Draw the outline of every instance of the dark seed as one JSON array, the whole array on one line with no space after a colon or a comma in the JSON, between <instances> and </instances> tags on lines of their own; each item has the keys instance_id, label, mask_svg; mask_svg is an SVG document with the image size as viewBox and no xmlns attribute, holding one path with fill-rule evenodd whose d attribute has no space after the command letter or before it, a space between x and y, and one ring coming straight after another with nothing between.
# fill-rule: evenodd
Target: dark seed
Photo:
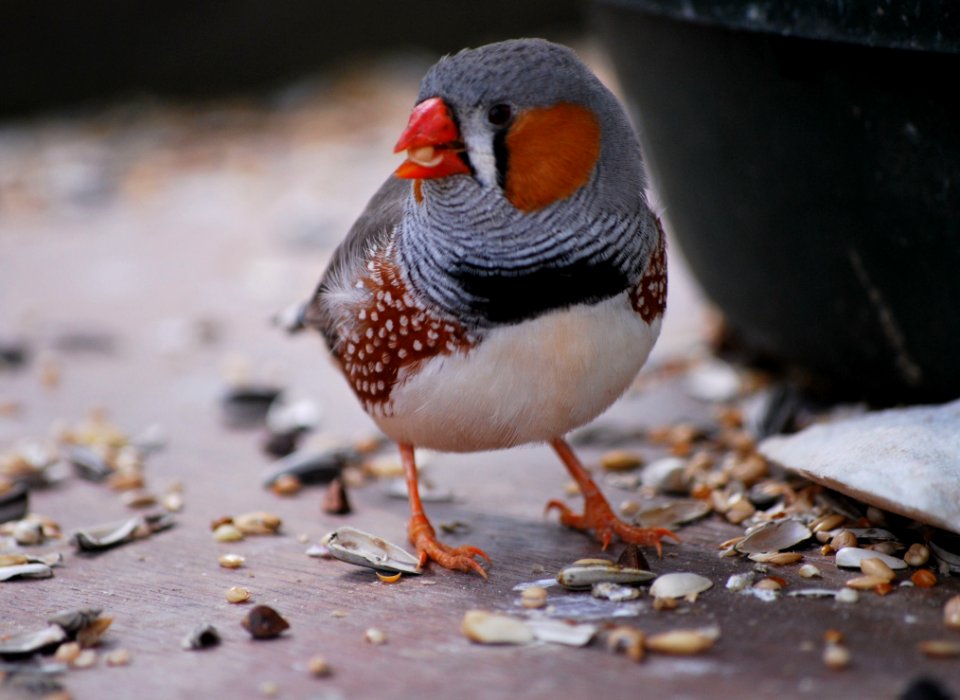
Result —
<instances>
[{"instance_id":1,"label":"dark seed","mask_svg":"<svg viewBox=\"0 0 960 700\"><path fill-rule=\"evenodd\" d=\"M29 491L26 485L22 483L15 483L0 495L0 523L5 522L19 520L23 519L27 515L29 508Z\"/></svg>"},{"instance_id":2,"label":"dark seed","mask_svg":"<svg viewBox=\"0 0 960 700\"><path fill-rule=\"evenodd\" d=\"M101 608L81 608L79 609L61 611L54 616L48 619L49 623L59 625L72 639L81 630L87 627L102 614Z\"/></svg>"},{"instance_id":3,"label":"dark seed","mask_svg":"<svg viewBox=\"0 0 960 700\"><path fill-rule=\"evenodd\" d=\"M213 625L206 623L201 623L188 634L181 642L181 647L188 650L209 648L218 645L221 640L220 634Z\"/></svg>"},{"instance_id":4,"label":"dark seed","mask_svg":"<svg viewBox=\"0 0 960 700\"><path fill-rule=\"evenodd\" d=\"M623 567L628 568L650 571L650 567L644 555L638 546L632 543L627 545L617 560L617 564Z\"/></svg>"},{"instance_id":5,"label":"dark seed","mask_svg":"<svg viewBox=\"0 0 960 700\"><path fill-rule=\"evenodd\" d=\"M346 489L342 480L338 477L331 481L325 493L323 503L323 511L328 514L335 515L345 515L351 513L351 508Z\"/></svg>"},{"instance_id":6,"label":"dark seed","mask_svg":"<svg viewBox=\"0 0 960 700\"><path fill-rule=\"evenodd\" d=\"M9 339L0 340L0 368L6 367L17 368L25 364L29 356L29 350L26 344L22 341Z\"/></svg>"},{"instance_id":7,"label":"dark seed","mask_svg":"<svg viewBox=\"0 0 960 700\"><path fill-rule=\"evenodd\" d=\"M87 447L79 445L69 445L66 449L66 458L73 466L78 476L93 482L101 482L107 479L114 471L97 452Z\"/></svg>"},{"instance_id":8,"label":"dark seed","mask_svg":"<svg viewBox=\"0 0 960 700\"><path fill-rule=\"evenodd\" d=\"M267 454L274 457L281 458L291 454L296 450L301 438L306 432L305 430L298 428L293 430L280 433L274 432L269 432L266 436L262 444L262 450Z\"/></svg>"},{"instance_id":9,"label":"dark seed","mask_svg":"<svg viewBox=\"0 0 960 700\"><path fill-rule=\"evenodd\" d=\"M224 419L228 426L240 428L249 427L263 424L270 406L282 393L280 389L268 386L244 386L231 389L221 398L221 405Z\"/></svg>"},{"instance_id":10,"label":"dark seed","mask_svg":"<svg viewBox=\"0 0 960 700\"><path fill-rule=\"evenodd\" d=\"M276 611L269 606L259 605L251 609L241 623L254 639L268 639L275 638L290 627L289 623Z\"/></svg>"},{"instance_id":11,"label":"dark seed","mask_svg":"<svg viewBox=\"0 0 960 700\"><path fill-rule=\"evenodd\" d=\"M359 455L356 450L349 448L336 448L318 452L302 451L294 452L278 460L271 465L263 479L263 485L269 489L278 478L287 475L295 476L303 484L325 484L330 482L341 474L344 467L351 463L359 461Z\"/></svg>"}]
</instances>

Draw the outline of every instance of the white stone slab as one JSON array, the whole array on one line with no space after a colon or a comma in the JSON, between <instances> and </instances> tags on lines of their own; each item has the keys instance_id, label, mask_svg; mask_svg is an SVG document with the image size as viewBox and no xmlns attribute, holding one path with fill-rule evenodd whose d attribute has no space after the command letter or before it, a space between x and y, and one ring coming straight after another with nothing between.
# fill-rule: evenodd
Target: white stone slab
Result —
<instances>
[{"instance_id":1,"label":"white stone slab","mask_svg":"<svg viewBox=\"0 0 960 700\"><path fill-rule=\"evenodd\" d=\"M960 400L940 406L922 406L874 412L835 423L812 426L794 435L768 438L758 448L767 458L801 474L814 481L886 510L898 513L960 534Z\"/></svg>"}]
</instances>

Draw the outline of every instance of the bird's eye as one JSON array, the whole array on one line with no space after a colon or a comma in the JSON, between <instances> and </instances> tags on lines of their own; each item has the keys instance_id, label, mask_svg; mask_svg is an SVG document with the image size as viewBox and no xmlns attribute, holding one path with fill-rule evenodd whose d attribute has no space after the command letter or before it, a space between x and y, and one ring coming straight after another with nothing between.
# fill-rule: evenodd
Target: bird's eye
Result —
<instances>
[{"instance_id":1,"label":"bird's eye","mask_svg":"<svg viewBox=\"0 0 960 700\"><path fill-rule=\"evenodd\" d=\"M492 106L489 110L487 116L490 123L497 126L503 125L509 121L512 115L512 109L510 105L501 103Z\"/></svg>"}]
</instances>

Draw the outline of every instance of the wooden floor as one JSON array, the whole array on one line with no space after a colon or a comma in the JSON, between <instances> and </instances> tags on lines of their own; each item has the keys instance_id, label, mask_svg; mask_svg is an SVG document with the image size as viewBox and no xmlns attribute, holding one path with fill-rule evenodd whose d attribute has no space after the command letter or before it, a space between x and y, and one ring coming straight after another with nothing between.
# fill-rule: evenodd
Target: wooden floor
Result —
<instances>
[{"instance_id":1,"label":"wooden floor","mask_svg":"<svg viewBox=\"0 0 960 700\"><path fill-rule=\"evenodd\" d=\"M657 572L692 571L711 577L715 587L674 611L655 611L646 597L632 617L614 618L615 603L593 608L600 621L628 624L650 633L682 627L719 626L721 638L709 653L687 658L652 655L639 664L596 645L578 649L543 643L514 648L473 645L459 630L464 612L475 608L521 614L515 585L554 575L564 564L601 553L596 543L542 515L546 500L565 496L566 475L555 455L541 447L486 454L435 456L428 469L433 482L456 493L456 502L427 504L435 523L464 522L470 534L448 536L449 543L481 546L493 559L489 580L434 569L391 585L379 582L372 572L304 554L327 531L346 523L403 544L407 507L376 481L350 491L353 514L335 517L321 512L322 488L307 488L292 498L276 497L259 483L269 460L260 450L261 431L226 428L219 401L230 374L277 382L295 396L314 398L324 409L321 432L345 440L367 435L372 428L312 337L288 339L269 327L269 314L309 293L333 244L390 167L390 144L415 88L411 78L400 87L356 76L286 111L247 105L167 112L148 105L132 125L115 115L31 124L0 134L0 154L25 184L0 190L7 211L0 218L0 332L24 337L34 355L22 369L0 371L0 452L27 438L45 438L58 422L76 423L98 406L129 435L159 423L168 445L147 462L148 486L161 493L175 482L183 483L185 505L173 529L98 555L78 555L64 540L37 549L63 551L66 560L51 579L0 583L0 635L31 630L62 609L96 606L114 619L100 652L124 648L133 656L129 666L69 670L58 678L74 698L492 698L893 698L922 676L960 693L960 660L930 660L916 649L921 640L951 636L941 622L943 602L960 590L949 578L933 589L899 589L887 596L863 595L856 605L786 597L769 603L724 590L729 575L751 570L751 561L718 558L716 544L742 531L716 518L680 530L683 541L650 563ZM107 487L71 476L32 494L31 510L58 520L65 531L128 516L130 512ZM677 381L664 381L623 400L597 424L629 430L708 419L710 407L687 397ZM704 314L696 292L673 260L669 320L655 363L691 353L702 333ZM289 621L290 629L276 640L252 641L239 623L251 605L227 604L224 592L236 584L252 589L252 603L271 605ZM211 520L263 509L283 518L282 533L228 544L213 541ZM101 178L91 200L60 179L37 185L37 177L61 171L38 156L79 158ZM821 660L824 632L842 630L853 659L848 670L829 670ZM204 651L182 651L181 639L200 622L211 622L222 634L222 645ZM551 603L584 617L586 594L550 589ZM806 560L822 566L824 587L838 588L847 577L811 548ZM306 663L318 653L327 658L333 674L311 678ZM227 571L216 562L227 551L246 556L246 567ZM382 629L387 643L375 646L364 639L367 628ZM633 495L608 484L603 487L614 505ZM805 584L793 567L777 572L794 588ZM635 441L627 446L653 458L660 448ZM588 465L597 465L601 447L580 449ZM351 125L357 113L375 123Z\"/></svg>"}]
</instances>

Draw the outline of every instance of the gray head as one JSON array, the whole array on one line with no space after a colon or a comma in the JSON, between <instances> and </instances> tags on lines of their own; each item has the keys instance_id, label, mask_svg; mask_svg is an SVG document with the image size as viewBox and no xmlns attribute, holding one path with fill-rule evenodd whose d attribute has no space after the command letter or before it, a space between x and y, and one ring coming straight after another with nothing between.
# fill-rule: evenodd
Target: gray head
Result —
<instances>
[{"instance_id":1,"label":"gray head","mask_svg":"<svg viewBox=\"0 0 960 700\"><path fill-rule=\"evenodd\" d=\"M519 39L495 43L444 57L429 70L420 86L417 105L442 101L461 139L452 146L466 167L455 174L470 173L482 186L503 188L511 200L520 196L520 209L535 210L564 199L592 179L598 196L616 209L630 208L641 202L644 182L639 146L623 109L615 97L577 57L571 49L540 39ZM419 169L412 177L430 179L430 173ZM529 193L530 182L542 191ZM445 168L439 168L436 176L448 174Z\"/></svg>"}]
</instances>

